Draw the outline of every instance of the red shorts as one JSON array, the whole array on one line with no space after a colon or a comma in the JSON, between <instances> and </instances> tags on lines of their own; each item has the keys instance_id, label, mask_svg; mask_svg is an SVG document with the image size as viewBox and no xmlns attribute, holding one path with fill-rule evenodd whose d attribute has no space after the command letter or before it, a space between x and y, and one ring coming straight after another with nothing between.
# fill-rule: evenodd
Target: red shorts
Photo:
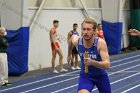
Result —
<instances>
[{"instance_id":1,"label":"red shorts","mask_svg":"<svg viewBox=\"0 0 140 93\"><path fill-rule=\"evenodd\" d=\"M52 51L56 50L55 46L56 45L57 48L60 48L59 44L57 43L59 42L55 42L55 45L53 43L51 43L51 45Z\"/></svg>"}]
</instances>

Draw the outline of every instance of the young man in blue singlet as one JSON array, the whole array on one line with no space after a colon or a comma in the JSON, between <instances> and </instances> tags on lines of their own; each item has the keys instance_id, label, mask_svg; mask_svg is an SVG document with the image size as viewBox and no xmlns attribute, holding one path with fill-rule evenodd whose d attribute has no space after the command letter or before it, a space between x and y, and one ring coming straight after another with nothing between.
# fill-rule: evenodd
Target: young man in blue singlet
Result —
<instances>
[{"instance_id":1,"label":"young man in blue singlet","mask_svg":"<svg viewBox=\"0 0 140 93\"><path fill-rule=\"evenodd\" d=\"M73 46L72 50L72 54L71 67L72 70L79 69L81 68L78 66L78 52L75 46L74 48ZM67 39L68 41L71 37L71 36L75 35L79 36L79 33L77 31L78 24L76 23L74 23L73 26L73 30L71 30L68 34ZM75 63L74 61L75 58Z\"/></svg>"},{"instance_id":2,"label":"young man in blue singlet","mask_svg":"<svg viewBox=\"0 0 140 93\"><path fill-rule=\"evenodd\" d=\"M90 93L93 89L96 84L97 89L98 87L99 93L111 93L111 88L110 83L106 69L109 69L110 65L110 59L107 48L106 42L102 39L98 37L95 36L96 32L97 23L92 19L85 19L82 24L82 36L80 37L76 35L73 35L69 40L68 51L68 55L67 59L69 63L71 59L71 50L73 45L77 48L79 55L81 59L81 68L79 80L78 85L78 93ZM89 57L88 58L84 58L85 51L88 51L89 55ZM85 66L88 66L88 72L85 72Z\"/></svg>"}]
</instances>

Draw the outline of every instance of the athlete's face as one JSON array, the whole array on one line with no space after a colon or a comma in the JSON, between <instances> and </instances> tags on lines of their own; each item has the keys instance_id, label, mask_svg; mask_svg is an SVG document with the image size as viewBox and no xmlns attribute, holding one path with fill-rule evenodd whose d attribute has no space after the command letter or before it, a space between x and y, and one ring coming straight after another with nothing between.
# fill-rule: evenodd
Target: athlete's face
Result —
<instances>
[{"instance_id":1,"label":"athlete's face","mask_svg":"<svg viewBox=\"0 0 140 93\"><path fill-rule=\"evenodd\" d=\"M73 31L74 29L76 32L78 25L74 25L73 27Z\"/></svg>"},{"instance_id":2,"label":"athlete's face","mask_svg":"<svg viewBox=\"0 0 140 93\"><path fill-rule=\"evenodd\" d=\"M98 25L98 30L102 30L102 25Z\"/></svg>"},{"instance_id":3,"label":"athlete's face","mask_svg":"<svg viewBox=\"0 0 140 93\"><path fill-rule=\"evenodd\" d=\"M54 23L54 25L57 29L59 27L59 23L55 22L57 23Z\"/></svg>"},{"instance_id":4,"label":"athlete's face","mask_svg":"<svg viewBox=\"0 0 140 93\"><path fill-rule=\"evenodd\" d=\"M94 34L96 33L96 29L93 29L93 25L89 23L83 23L82 28L82 34L84 39L88 41L89 40L92 38L93 38Z\"/></svg>"}]
</instances>

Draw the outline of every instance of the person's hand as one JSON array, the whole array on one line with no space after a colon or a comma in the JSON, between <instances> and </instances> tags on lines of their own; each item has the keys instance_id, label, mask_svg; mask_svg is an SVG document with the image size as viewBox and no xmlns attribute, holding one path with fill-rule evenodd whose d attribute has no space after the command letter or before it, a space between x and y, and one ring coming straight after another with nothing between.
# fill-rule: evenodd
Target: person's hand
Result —
<instances>
[{"instance_id":1,"label":"person's hand","mask_svg":"<svg viewBox=\"0 0 140 93\"><path fill-rule=\"evenodd\" d=\"M3 36L3 34L1 30L0 32L0 36Z\"/></svg>"},{"instance_id":2,"label":"person's hand","mask_svg":"<svg viewBox=\"0 0 140 93\"><path fill-rule=\"evenodd\" d=\"M60 43L62 43L60 39L58 39Z\"/></svg>"},{"instance_id":3,"label":"person's hand","mask_svg":"<svg viewBox=\"0 0 140 93\"><path fill-rule=\"evenodd\" d=\"M57 39L61 44L61 42L60 38L57 38Z\"/></svg>"},{"instance_id":4,"label":"person's hand","mask_svg":"<svg viewBox=\"0 0 140 93\"><path fill-rule=\"evenodd\" d=\"M57 52L59 49L56 45L55 48Z\"/></svg>"},{"instance_id":5,"label":"person's hand","mask_svg":"<svg viewBox=\"0 0 140 93\"><path fill-rule=\"evenodd\" d=\"M72 56L67 56L67 60L68 64L70 64L72 60Z\"/></svg>"},{"instance_id":6,"label":"person's hand","mask_svg":"<svg viewBox=\"0 0 140 93\"><path fill-rule=\"evenodd\" d=\"M6 32L5 33L5 28L4 27L0 27L0 36L4 36Z\"/></svg>"},{"instance_id":7,"label":"person's hand","mask_svg":"<svg viewBox=\"0 0 140 93\"><path fill-rule=\"evenodd\" d=\"M84 58L84 64L88 66L91 65L92 65L92 58L91 60L88 56L88 58Z\"/></svg>"},{"instance_id":8,"label":"person's hand","mask_svg":"<svg viewBox=\"0 0 140 93\"><path fill-rule=\"evenodd\" d=\"M127 32L132 36L138 36L140 32L138 30L134 29L131 29Z\"/></svg>"}]
</instances>

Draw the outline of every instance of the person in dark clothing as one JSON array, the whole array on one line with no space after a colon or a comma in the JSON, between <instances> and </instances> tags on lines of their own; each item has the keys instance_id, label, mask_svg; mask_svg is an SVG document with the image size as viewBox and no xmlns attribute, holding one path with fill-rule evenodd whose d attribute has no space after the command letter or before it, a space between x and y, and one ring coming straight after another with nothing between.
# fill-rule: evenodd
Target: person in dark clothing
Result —
<instances>
[{"instance_id":1,"label":"person in dark clothing","mask_svg":"<svg viewBox=\"0 0 140 93\"><path fill-rule=\"evenodd\" d=\"M6 33L7 35L5 28L4 27L0 27L0 85L1 87L10 85L10 83L8 83L8 66L7 55L6 51L8 46L8 42L6 38Z\"/></svg>"}]
</instances>

